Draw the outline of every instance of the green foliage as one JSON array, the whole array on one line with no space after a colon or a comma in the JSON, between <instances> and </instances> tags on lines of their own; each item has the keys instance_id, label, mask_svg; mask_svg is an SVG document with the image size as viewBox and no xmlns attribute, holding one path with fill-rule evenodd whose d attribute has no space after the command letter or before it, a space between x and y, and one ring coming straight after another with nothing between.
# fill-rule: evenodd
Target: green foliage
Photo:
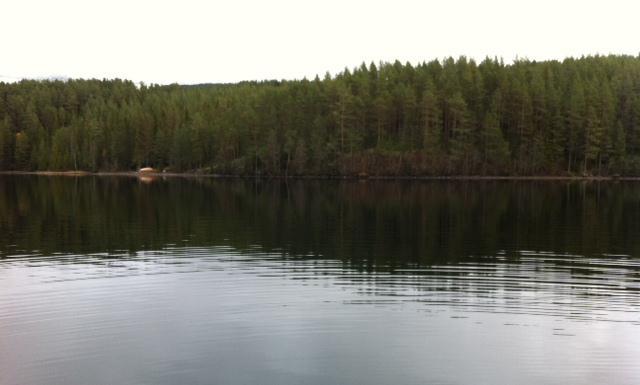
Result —
<instances>
[{"instance_id":1,"label":"green foliage","mask_svg":"<svg viewBox=\"0 0 640 385\"><path fill-rule=\"evenodd\" d=\"M14 139L14 138L10 129L10 125L8 117L6 117L2 120L0 120L0 168L5 170L13 168Z\"/></svg>"},{"instance_id":2,"label":"green foliage","mask_svg":"<svg viewBox=\"0 0 640 385\"><path fill-rule=\"evenodd\" d=\"M29 135L25 132L18 132L15 136L15 150L14 152L15 164L18 169L27 170L31 169L30 159L31 145Z\"/></svg>"},{"instance_id":3,"label":"green foliage","mask_svg":"<svg viewBox=\"0 0 640 385\"><path fill-rule=\"evenodd\" d=\"M169 86L137 86L127 80L24 81L13 84L0 83L0 170L131 170L139 167L252 175L441 175L452 174L501 175L640 174L640 58L627 56L595 56L559 61L534 62L523 60L507 65L496 59L486 59L479 64L464 57L411 65L398 62L364 65L320 80L245 82L227 85Z\"/></svg>"},{"instance_id":4,"label":"green foliage","mask_svg":"<svg viewBox=\"0 0 640 385\"><path fill-rule=\"evenodd\" d=\"M490 170L493 174L500 173L501 167L509 163L509 158L510 154L509 145L503 136L500 126L499 118L495 109L491 109L486 115L483 122L482 133L481 139L482 143L481 147L484 166L484 170Z\"/></svg>"}]
</instances>

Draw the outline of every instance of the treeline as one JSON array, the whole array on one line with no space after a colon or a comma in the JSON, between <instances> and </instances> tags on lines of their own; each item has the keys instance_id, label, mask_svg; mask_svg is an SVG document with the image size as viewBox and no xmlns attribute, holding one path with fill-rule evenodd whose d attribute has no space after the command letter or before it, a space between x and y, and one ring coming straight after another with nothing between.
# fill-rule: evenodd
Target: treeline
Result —
<instances>
[{"instance_id":1,"label":"treeline","mask_svg":"<svg viewBox=\"0 0 640 385\"><path fill-rule=\"evenodd\" d=\"M487 59L479 63L464 57L411 65L398 62L365 65L331 76L311 80L250 82L229 85L171 86L148 86L120 80L25 81L11 84L0 83L0 170L75 170L98 171L131 170L146 166L167 170L250 175L640 175L640 56L598 56L542 62L519 60L507 65L498 60Z\"/></svg>"}]
</instances>

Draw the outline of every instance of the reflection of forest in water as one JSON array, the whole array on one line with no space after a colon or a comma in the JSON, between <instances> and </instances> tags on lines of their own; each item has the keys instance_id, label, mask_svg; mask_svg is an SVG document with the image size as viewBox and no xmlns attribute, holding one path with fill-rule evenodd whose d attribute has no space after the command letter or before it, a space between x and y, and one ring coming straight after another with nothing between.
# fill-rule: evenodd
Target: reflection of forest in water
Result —
<instances>
[{"instance_id":1,"label":"reflection of forest in water","mask_svg":"<svg viewBox=\"0 0 640 385\"><path fill-rule=\"evenodd\" d=\"M256 249L289 257L311 256L345 261L354 267L366 269L428 265L451 262L470 257L487 258L505 252L508 257L519 258L515 251L528 250L584 255L623 254L640 255L640 185L634 183L522 181L348 181L312 180L269 181L171 178L147 183L129 177L84 177L80 178L17 176L2 176L0 180L0 254L9 255L36 250L40 253L77 253L152 250L168 245L211 246L226 245L241 250Z\"/></svg>"}]
</instances>

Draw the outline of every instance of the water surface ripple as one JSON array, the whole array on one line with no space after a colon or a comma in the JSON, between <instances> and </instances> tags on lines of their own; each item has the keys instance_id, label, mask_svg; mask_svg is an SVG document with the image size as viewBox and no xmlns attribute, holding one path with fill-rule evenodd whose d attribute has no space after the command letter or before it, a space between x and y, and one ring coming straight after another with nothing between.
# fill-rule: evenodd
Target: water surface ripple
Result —
<instances>
[{"instance_id":1,"label":"water surface ripple","mask_svg":"<svg viewBox=\"0 0 640 385\"><path fill-rule=\"evenodd\" d=\"M528 183L328 183L300 182L293 184L176 180L143 184L133 179L2 178L0 187L0 385L89 384L634 384L640 383L640 267L637 219L640 213L640 186L621 184L592 185Z\"/></svg>"}]
</instances>

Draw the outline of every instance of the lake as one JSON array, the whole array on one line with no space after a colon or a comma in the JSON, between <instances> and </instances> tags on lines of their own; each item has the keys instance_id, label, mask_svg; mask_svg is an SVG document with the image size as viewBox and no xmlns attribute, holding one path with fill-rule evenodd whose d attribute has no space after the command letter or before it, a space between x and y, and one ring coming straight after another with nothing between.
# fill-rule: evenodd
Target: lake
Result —
<instances>
[{"instance_id":1,"label":"lake","mask_svg":"<svg viewBox=\"0 0 640 385\"><path fill-rule=\"evenodd\" d=\"M269 181L173 178L0 176L0 385L251 384L272 385L303 384L640 384L640 183L535 181Z\"/></svg>"}]
</instances>

